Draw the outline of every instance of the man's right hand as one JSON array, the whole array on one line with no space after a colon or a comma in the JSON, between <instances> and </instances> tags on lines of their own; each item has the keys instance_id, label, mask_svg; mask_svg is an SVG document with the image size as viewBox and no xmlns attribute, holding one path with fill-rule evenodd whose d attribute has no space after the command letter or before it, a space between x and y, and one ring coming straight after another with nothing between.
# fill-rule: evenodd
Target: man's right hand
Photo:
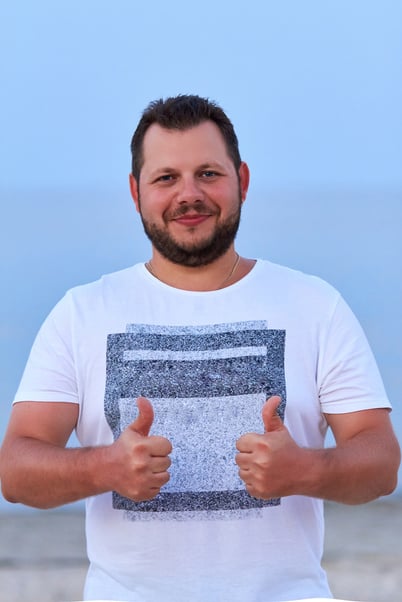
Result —
<instances>
[{"instance_id":1,"label":"man's right hand","mask_svg":"<svg viewBox=\"0 0 402 602\"><path fill-rule=\"evenodd\" d=\"M152 499L160 492L161 487L167 483L170 477L168 472L171 462L169 455L173 449L169 440L160 436L149 436L154 417L153 406L147 398L141 397L137 400L139 415L122 433L120 437L113 443L110 449L113 460L113 489L120 494L137 502Z\"/></svg>"}]
</instances>

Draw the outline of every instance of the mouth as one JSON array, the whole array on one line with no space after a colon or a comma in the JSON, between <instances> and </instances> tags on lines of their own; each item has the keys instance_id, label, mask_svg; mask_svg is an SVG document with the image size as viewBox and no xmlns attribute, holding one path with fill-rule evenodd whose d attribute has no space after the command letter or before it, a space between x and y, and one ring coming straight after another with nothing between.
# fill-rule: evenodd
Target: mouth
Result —
<instances>
[{"instance_id":1,"label":"mouth","mask_svg":"<svg viewBox=\"0 0 402 602\"><path fill-rule=\"evenodd\" d=\"M201 225L214 215L215 215L215 211L204 203L199 202L192 205L186 204L178 207L167 216L167 220L185 227L195 227Z\"/></svg>"},{"instance_id":2,"label":"mouth","mask_svg":"<svg viewBox=\"0 0 402 602\"><path fill-rule=\"evenodd\" d=\"M207 213L198 213L194 214L188 214L180 215L172 219L174 222L184 226L190 227L194 227L203 223L211 217L211 214Z\"/></svg>"}]
</instances>

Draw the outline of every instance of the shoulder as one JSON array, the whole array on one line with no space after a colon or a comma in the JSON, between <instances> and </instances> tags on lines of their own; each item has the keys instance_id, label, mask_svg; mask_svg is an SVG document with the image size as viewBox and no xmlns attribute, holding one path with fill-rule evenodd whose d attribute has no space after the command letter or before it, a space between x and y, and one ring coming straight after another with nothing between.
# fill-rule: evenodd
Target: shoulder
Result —
<instances>
[{"instance_id":1,"label":"shoulder","mask_svg":"<svg viewBox=\"0 0 402 602\"><path fill-rule=\"evenodd\" d=\"M74 320L84 318L84 316L95 315L105 310L106 307L113 309L118 302L122 300L127 296L128 292L138 287L143 277L144 267L142 263L131 266L122 270L107 274L101 276L98 280L83 284L78 285L67 290L63 297L59 300L48 315L47 321Z\"/></svg>"},{"instance_id":2,"label":"shoulder","mask_svg":"<svg viewBox=\"0 0 402 602\"><path fill-rule=\"evenodd\" d=\"M117 294L123 293L125 289L134 287L139 283L143 275L143 264L139 263L124 269L111 273L103 275L98 279L94 281L73 287L66 292L65 298L74 302L81 302L87 300L93 301L97 298L101 298L109 294L113 291Z\"/></svg>"},{"instance_id":3,"label":"shoulder","mask_svg":"<svg viewBox=\"0 0 402 602\"><path fill-rule=\"evenodd\" d=\"M256 275L261 283L273 291L278 291L283 295L292 296L293 301L306 299L310 302L315 300L318 301L328 302L336 304L340 297L340 293L335 287L325 280L320 277L265 260L259 259L256 266L257 270Z\"/></svg>"}]
</instances>

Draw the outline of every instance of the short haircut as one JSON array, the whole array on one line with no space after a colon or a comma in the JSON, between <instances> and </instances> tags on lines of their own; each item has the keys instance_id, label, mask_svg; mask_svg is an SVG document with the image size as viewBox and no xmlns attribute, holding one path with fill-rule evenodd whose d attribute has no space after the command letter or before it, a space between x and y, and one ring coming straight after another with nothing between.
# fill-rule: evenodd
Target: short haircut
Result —
<instances>
[{"instance_id":1,"label":"short haircut","mask_svg":"<svg viewBox=\"0 0 402 602\"><path fill-rule=\"evenodd\" d=\"M145 135L149 127L153 124L157 124L166 129L183 131L189 129L209 120L215 123L221 132L229 156L232 160L236 170L240 168L241 160L237 137L231 122L221 107L211 100L195 95L180 95L173 97L152 101L144 111L132 138L131 144L132 162L132 175L139 182L140 172L144 162L143 153L143 144Z\"/></svg>"}]
</instances>

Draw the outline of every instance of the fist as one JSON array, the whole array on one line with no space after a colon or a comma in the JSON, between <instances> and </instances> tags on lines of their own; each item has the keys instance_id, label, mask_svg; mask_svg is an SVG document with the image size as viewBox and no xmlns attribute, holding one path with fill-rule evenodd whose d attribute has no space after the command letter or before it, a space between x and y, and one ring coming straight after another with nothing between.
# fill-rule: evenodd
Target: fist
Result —
<instances>
[{"instance_id":1,"label":"fist","mask_svg":"<svg viewBox=\"0 0 402 602\"><path fill-rule=\"evenodd\" d=\"M149 435L154 418L154 413L152 405L148 399L141 397L136 400L139 413L137 417L122 433L111 447L114 458L114 484L112 488L123 496L138 502L154 498L160 491L161 487L167 483L170 477L168 472L171 462L169 455L172 450L171 442L163 437Z\"/></svg>"},{"instance_id":2,"label":"fist","mask_svg":"<svg viewBox=\"0 0 402 602\"><path fill-rule=\"evenodd\" d=\"M292 438L278 415L277 410L281 400L279 396L272 396L267 400L262 409L262 421L265 430L264 434L250 433L244 435L238 440L236 445L238 452L236 462L239 468L239 475L245 484L247 490L250 495L257 498L266 499L288 495L292 492L292 479L291 475L299 448Z\"/></svg>"}]
</instances>

